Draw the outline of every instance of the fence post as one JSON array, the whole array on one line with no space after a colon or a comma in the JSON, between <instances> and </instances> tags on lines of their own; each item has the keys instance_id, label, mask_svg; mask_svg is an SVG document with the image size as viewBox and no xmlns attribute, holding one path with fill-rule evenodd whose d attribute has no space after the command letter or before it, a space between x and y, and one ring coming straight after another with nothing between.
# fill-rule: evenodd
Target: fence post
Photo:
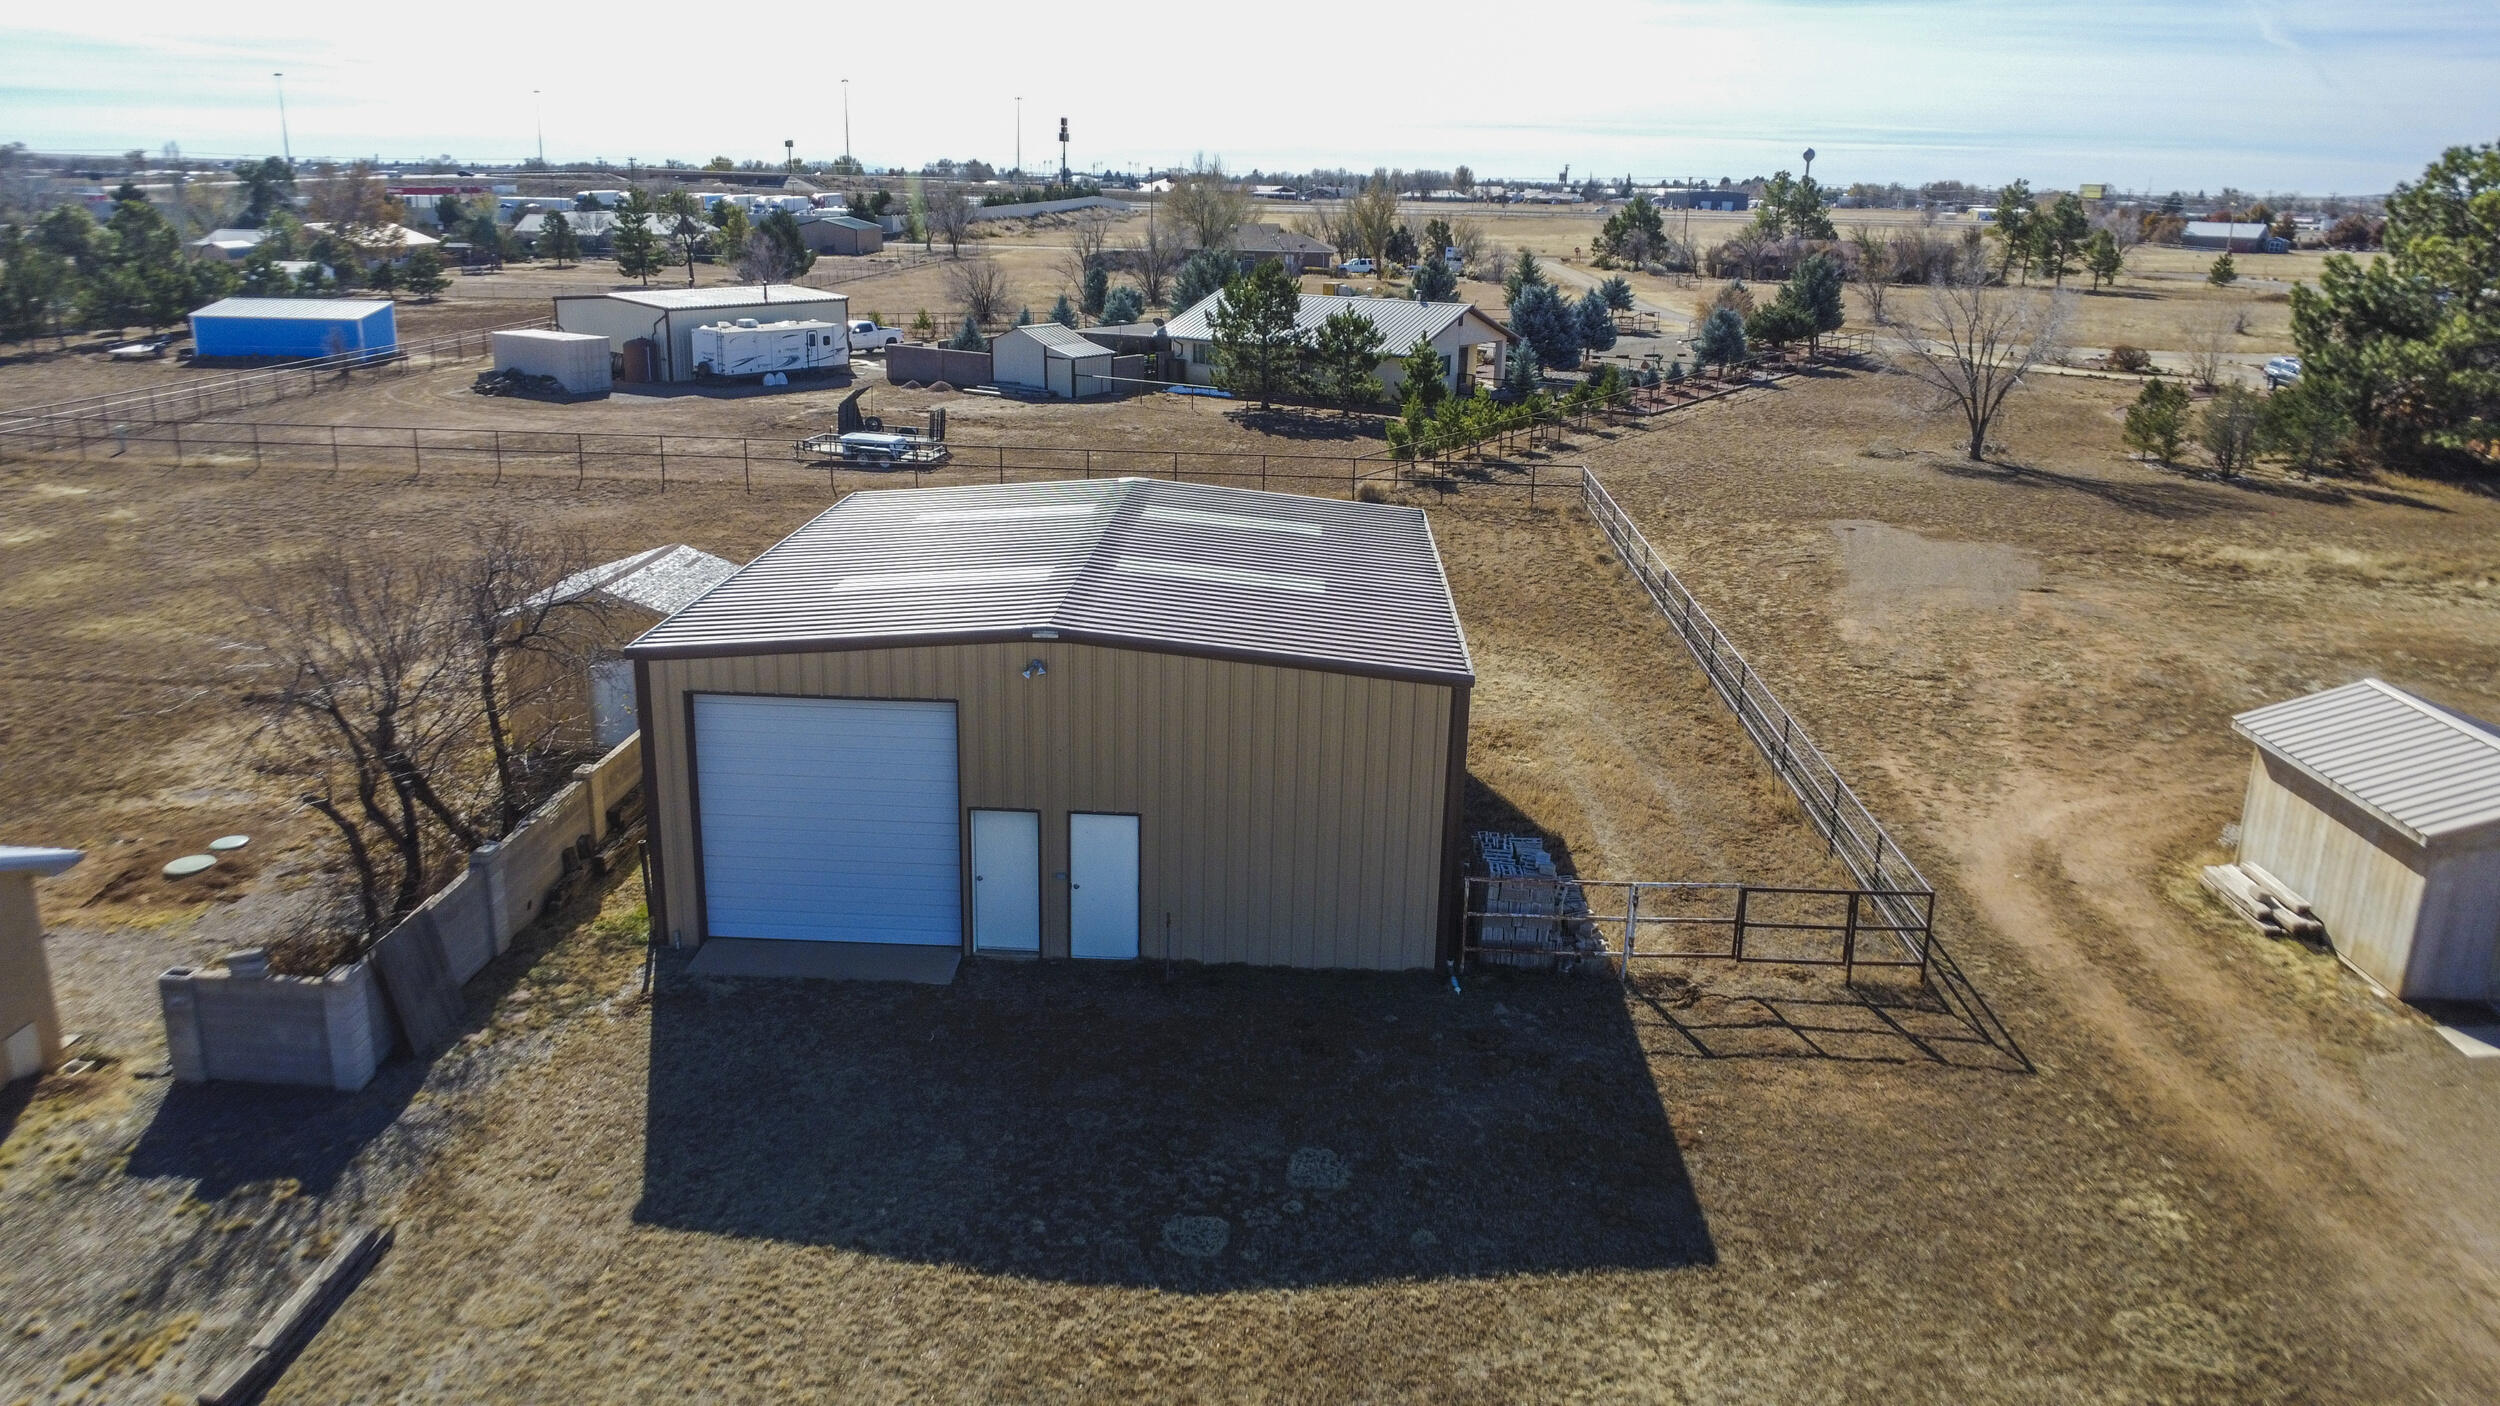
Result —
<instances>
[{"instance_id":1,"label":"fence post","mask_svg":"<svg viewBox=\"0 0 2500 1406\"><path fill-rule=\"evenodd\" d=\"M1744 943L1750 891L1749 886L1740 885L1737 890L1737 904L1733 922L1732 945L1732 960L1744 961Z\"/></svg>"},{"instance_id":2,"label":"fence post","mask_svg":"<svg viewBox=\"0 0 2500 1406\"><path fill-rule=\"evenodd\" d=\"M584 448L584 435L576 433L577 489L583 486L586 481L586 456Z\"/></svg>"},{"instance_id":3,"label":"fence post","mask_svg":"<svg viewBox=\"0 0 2500 1406\"><path fill-rule=\"evenodd\" d=\"M657 435L660 473L660 490L664 495L667 484L667 471L666 438L665 434Z\"/></svg>"},{"instance_id":4,"label":"fence post","mask_svg":"<svg viewBox=\"0 0 2500 1406\"><path fill-rule=\"evenodd\" d=\"M251 427L255 472L259 471L262 466L262 453L260 431L260 427L256 421Z\"/></svg>"},{"instance_id":5,"label":"fence post","mask_svg":"<svg viewBox=\"0 0 2500 1406\"><path fill-rule=\"evenodd\" d=\"M504 466L503 453L501 443L500 430L496 430L491 433L496 467L495 484L499 486Z\"/></svg>"},{"instance_id":6,"label":"fence post","mask_svg":"<svg viewBox=\"0 0 2500 1406\"><path fill-rule=\"evenodd\" d=\"M410 430L412 453L412 480L421 475L422 455L420 431L413 426Z\"/></svg>"},{"instance_id":7,"label":"fence post","mask_svg":"<svg viewBox=\"0 0 2500 1406\"><path fill-rule=\"evenodd\" d=\"M1836 768L1833 772L1830 798L1827 804L1828 815L1827 836L1829 843L1828 853L1836 855L1839 830L1839 820L1838 801L1842 784Z\"/></svg>"},{"instance_id":8,"label":"fence post","mask_svg":"<svg viewBox=\"0 0 2500 1406\"><path fill-rule=\"evenodd\" d=\"M329 443L331 451L333 476L338 472L340 465L337 426L334 424L329 427Z\"/></svg>"},{"instance_id":9,"label":"fence post","mask_svg":"<svg viewBox=\"0 0 2500 1406\"><path fill-rule=\"evenodd\" d=\"M1640 884L1632 883L1627 888L1624 942L1620 975L1621 980L1628 983L1630 964L1636 950Z\"/></svg>"},{"instance_id":10,"label":"fence post","mask_svg":"<svg viewBox=\"0 0 2500 1406\"><path fill-rule=\"evenodd\" d=\"M174 452L175 466L179 469L182 465L182 426L180 422L176 422L174 426Z\"/></svg>"},{"instance_id":11,"label":"fence post","mask_svg":"<svg viewBox=\"0 0 2500 1406\"><path fill-rule=\"evenodd\" d=\"M1852 984L1854 977L1854 950L1859 918L1860 892L1853 890L1849 896L1844 931L1843 962L1844 970L1844 984Z\"/></svg>"},{"instance_id":12,"label":"fence post","mask_svg":"<svg viewBox=\"0 0 2500 1406\"><path fill-rule=\"evenodd\" d=\"M741 436L742 475L744 480L744 492L752 492L750 440Z\"/></svg>"}]
</instances>

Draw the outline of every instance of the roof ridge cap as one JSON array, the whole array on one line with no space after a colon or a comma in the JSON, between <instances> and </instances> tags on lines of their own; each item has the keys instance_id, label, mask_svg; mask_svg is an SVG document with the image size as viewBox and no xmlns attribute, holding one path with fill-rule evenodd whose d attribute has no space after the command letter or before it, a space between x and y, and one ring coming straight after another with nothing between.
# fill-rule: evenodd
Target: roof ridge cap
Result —
<instances>
[{"instance_id":1,"label":"roof ridge cap","mask_svg":"<svg viewBox=\"0 0 2500 1406\"><path fill-rule=\"evenodd\" d=\"M2500 735L2477 723L2374 676L2367 676L2359 683L2369 686L2433 720L2442 723L2495 750L2500 752Z\"/></svg>"}]
</instances>

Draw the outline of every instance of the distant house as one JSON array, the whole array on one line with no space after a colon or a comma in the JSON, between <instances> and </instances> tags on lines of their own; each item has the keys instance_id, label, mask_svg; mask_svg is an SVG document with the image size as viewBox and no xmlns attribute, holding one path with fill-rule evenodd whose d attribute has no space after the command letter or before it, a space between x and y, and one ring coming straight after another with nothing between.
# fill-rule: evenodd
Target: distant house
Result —
<instances>
[{"instance_id":1,"label":"distant house","mask_svg":"<svg viewBox=\"0 0 2500 1406\"><path fill-rule=\"evenodd\" d=\"M2288 251L2290 242L2272 237L2267 224L2250 222L2188 221L2179 238L2183 247L2238 253L2276 253Z\"/></svg>"},{"instance_id":2,"label":"distant house","mask_svg":"<svg viewBox=\"0 0 2500 1406\"><path fill-rule=\"evenodd\" d=\"M879 224L837 211L817 211L796 216L802 242L814 253L852 256L873 254L882 250L884 231Z\"/></svg>"},{"instance_id":3,"label":"distant house","mask_svg":"<svg viewBox=\"0 0 2500 1406\"><path fill-rule=\"evenodd\" d=\"M1336 251L1330 244L1309 235L1266 222L1242 225L1232 239L1230 249L1245 270L1269 259L1276 259L1290 272L1324 272L1334 264Z\"/></svg>"},{"instance_id":4,"label":"distant house","mask_svg":"<svg viewBox=\"0 0 2500 1406\"><path fill-rule=\"evenodd\" d=\"M1420 303L1403 299L1304 294L1300 300L1296 328L1312 336L1329 317L1349 309L1366 316L1382 333L1387 353L1377 373L1394 398L1404 382L1401 360L1418 341L1429 342L1442 356L1444 385L1463 392L1485 366L1498 369L1513 335L1467 302ZM1164 327L1171 355L1185 381L1194 384L1213 384L1215 367L1209 315L1222 305L1220 291L1176 315Z\"/></svg>"},{"instance_id":5,"label":"distant house","mask_svg":"<svg viewBox=\"0 0 2500 1406\"><path fill-rule=\"evenodd\" d=\"M343 240L355 247L370 262L401 262L419 249L435 247L442 242L435 237L401 224L385 224L356 228ZM328 223L308 222L302 227L311 235L327 235L332 228Z\"/></svg>"},{"instance_id":6,"label":"distant house","mask_svg":"<svg viewBox=\"0 0 2500 1406\"><path fill-rule=\"evenodd\" d=\"M1036 390L1067 398L1080 398L1105 393L1113 389L1113 350L1053 321L1016 327L992 340L992 381L999 386Z\"/></svg>"},{"instance_id":7,"label":"distant house","mask_svg":"<svg viewBox=\"0 0 2500 1406\"><path fill-rule=\"evenodd\" d=\"M537 241L544 236L546 220L549 214L563 214L583 254L605 254L612 251L615 232L622 221L631 218L651 221L649 216L627 217L605 210L537 211L523 216L512 225L513 238L535 256Z\"/></svg>"},{"instance_id":8,"label":"distant house","mask_svg":"<svg viewBox=\"0 0 2500 1406\"><path fill-rule=\"evenodd\" d=\"M1659 190L1651 197L1654 204L1670 210L1745 211L1750 207L1750 196L1745 190L1737 188L1718 189L1705 186L1668 186Z\"/></svg>"},{"instance_id":9,"label":"distant house","mask_svg":"<svg viewBox=\"0 0 2500 1406\"><path fill-rule=\"evenodd\" d=\"M227 262L242 262L268 237L268 230L256 228L217 228L186 246L193 258Z\"/></svg>"}]
</instances>

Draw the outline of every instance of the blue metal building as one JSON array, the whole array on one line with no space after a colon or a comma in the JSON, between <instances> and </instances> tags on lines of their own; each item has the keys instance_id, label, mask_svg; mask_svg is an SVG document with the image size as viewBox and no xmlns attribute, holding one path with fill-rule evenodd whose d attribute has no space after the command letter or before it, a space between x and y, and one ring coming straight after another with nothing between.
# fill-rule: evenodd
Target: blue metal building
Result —
<instances>
[{"instance_id":1,"label":"blue metal building","mask_svg":"<svg viewBox=\"0 0 2500 1406\"><path fill-rule=\"evenodd\" d=\"M383 299L229 297L198 310L190 316L196 356L210 358L262 358L311 359L353 353L388 353L397 347L393 302Z\"/></svg>"}]
</instances>

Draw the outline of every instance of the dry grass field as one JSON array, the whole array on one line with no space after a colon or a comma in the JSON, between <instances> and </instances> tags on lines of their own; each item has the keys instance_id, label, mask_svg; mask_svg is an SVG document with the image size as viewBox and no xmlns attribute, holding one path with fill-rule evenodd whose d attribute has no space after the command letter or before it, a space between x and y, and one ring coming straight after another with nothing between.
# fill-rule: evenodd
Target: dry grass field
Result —
<instances>
[{"instance_id":1,"label":"dry grass field","mask_svg":"<svg viewBox=\"0 0 2500 1406\"><path fill-rule=\"evenodd\" d=\"M0 1298L53 1305L0 1338L0 1398L150 1400L193 1383L286 1282L285 1254L354 1218L394 1218L400 1245L281 1383L274 1400L1123 1398L1464 1400L2465 1401L2500 1396L2500 1068L2460 1061L2418 1015L2380 1002L2322 954L2257 939L2194 889L2245 775L2231 712L2370 671L2487 717L2500 706L2500 500L2446 484L2195 480L2116 453L2123 385L2048 379L2016 403L2004 464L1964 464L1898 376L1805 377L1578 448L1940 885L1943 934L2025 1046L2031 1069L1971 1040L1915 990L1698 966L1608 981L1482 972L1460 994L1429 978L981 967L945 991L701 982L666 959L642 995L633 883L584 897L472 988L472 1039L354 1100L165 1097L145 974L239 940L237 915L300 881L311 833L239 765L217 650L233 596L315 540L438 543L495 514L572 528L617 551L678 539L743 560L824 502L813 487L634 483L211 464L180 472L64 462L0 466L0 645L21 667L0 685L0 814L94 857L45 889L71 1027L112 1032L111 1069L0 1103ZM1829 860L1580 511L1428 498L1481 675L1471 743L1476 815L1544 829L1591 876L1829 880ZM1002 431L1260 442L1219 410L1143 401L1041 410L990 402ZM164 856L235 827L269 837L241 884L207 903L152 876ZM729 424L790 401L570 407ZM408 377L409 405L504 407ZM296 403L376 415L365 388ZM242 1145L257 1118L295 1135Z\"/></svg>"}]
</instances>

